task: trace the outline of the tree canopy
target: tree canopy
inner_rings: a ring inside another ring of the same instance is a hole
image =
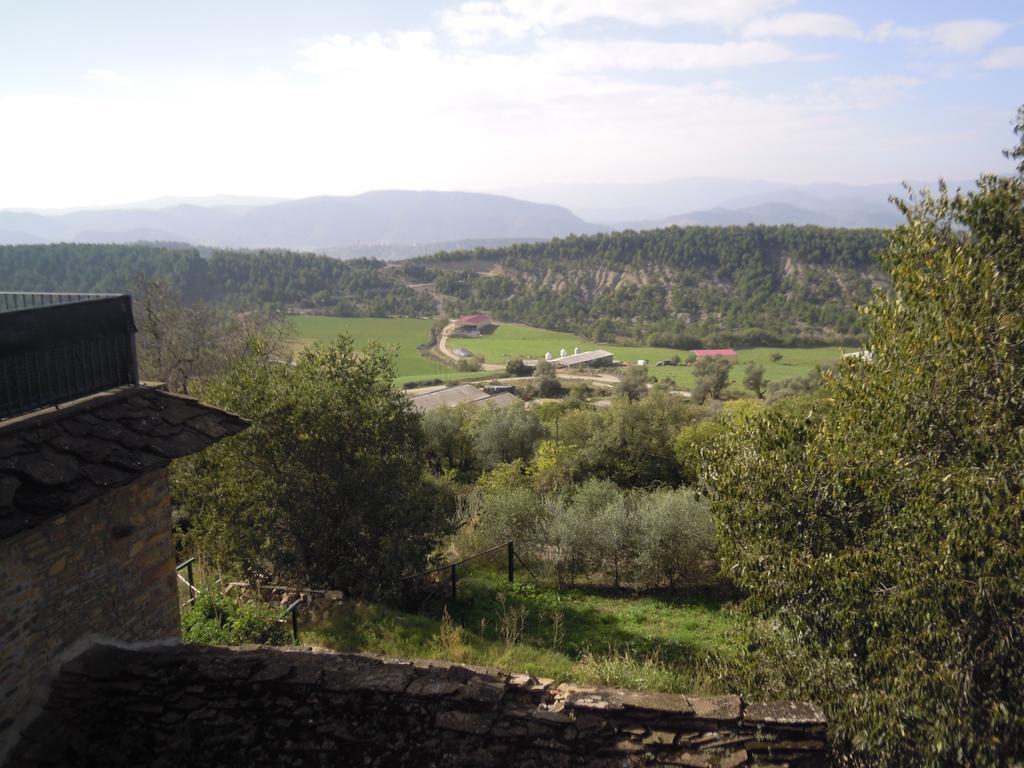
[[[312,586],[342,588],[361,593],[386,589],[397,576],[419,566],[450,526],[454,509],[423,473],[423,436],[419,417],[406,397],[394,388],[390,356],[376,345],[357,352],[347,336],[331,344],[302,351],[294,365],[267,364],[258,346],[224,377],[201,386],[201,398],[252,420],[252,427],[242,434],[176,464],[173,475],[175,500],[190,520],[190,535],[196,548],[215,566],[255,579],[270,576]]]
[[[845,364],[826,383],[812,407],[748,419],[725,440],[703,477],[721,527],[723,564],[750,593],[749,607],[782,623],[785,645],[803,650],[806,668],[792,671],[797,689],[826,703],[830,711],[830,730],[840,749],[871,764],[1004,765],[1024,755],[1024,643],[1019,636],[1024,617],[1024,307],[1024,177],[983,176],[976,192],[923,194],[901,204],[908,222],[893,232],[882,257],[892,285],[863,312],[870,355]],[[776,664],[767,649],[759,659],[762,666]]]

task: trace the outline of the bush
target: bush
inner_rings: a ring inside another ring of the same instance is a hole
[[[290,624],[278,622],[282,611],[261,603],[236,602],[210,588],[204,588],[197,596],[190,609],[182,612],[182,633],[184,642],[217,645],[238,645],[251,643],[281,645],[292,643]]]
[[[642,585],[649,587],[667,586],[673,588],[683,584],[705,584],[714,579],[718,571],[716,535],[708,504],[697,499],[695,492],[683,490],[662,490],[635,495],[636,513],[642,534],[639,538],[637,569]]]

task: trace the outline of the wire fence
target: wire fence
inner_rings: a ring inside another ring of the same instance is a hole
[[[521,569],[535,579],[537,577],[516,551],[514,541],[510,540],[456,561],[448,563],[399,579],[399,600],[404,609],[422,610],[434,603],[444,604],[457,602],[459,598],[459,584],[461,579],[468,575],[470,564],[484,564],[490,559],[490,565],[502,567],[506,571],[508,584],[515,583],[517,571]]]
[[[459,597],[459,583],[469,572],[471,564],[486,565],[488,560],[491,567],[500,566],[505,570],[508,583],[514,584],[518,574],[525,571],[536,581],[536,575],[516,551],[514,541],[510,540],[456,561],[441,565],[398,579],[396,585],[401,606],[407,610],[422,611],[433,605],[441,606],[457,602]],[[175,566],[179,593],[179,602],[182,610],[191,610],[202,591],[196,584],[194,573],[197,558],[191,557]],[[308,593],[324,591],[293,587],[273,587],[275,591],[300,595],[284,607],[276,620],[280,623],[290,621],[293,640],[299,642],[299,611],[305,605]],[[238,583],[231,583],[224,591],[226,595],[233,587],[244,586]],[[256,595],[260,596],[262,591],[257,588]],[[219,578],[214,586],[220,583]]]

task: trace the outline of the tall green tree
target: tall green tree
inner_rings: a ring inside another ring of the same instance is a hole
[[[647,394],[648,374],[648,369],[644,366],[637,365],[627,368],[620,376],[620,381],[616,387],[616,391],[624,395],[632,402],[640,400]]]
[[[749,363],[746,367],[743,380],[744,386],[754,392],[758,399],[763,399],[768,383],[763,366],[758,365],[754,363]]]
[[[335,343],[302,351],[294,365],[268,364],[259,344],[229,374],[202,387],[201,398],[253,421],[247,432],[186,460],[176,462],[172,476],[175,502],[190,520],[191,546],[222,571],[253,579],[277,579],[306,586],[341,588],[360,593],[378,592],[403,573],[418,567],[451,524],[454,509],[446,497],[425,478],[423,470],[424,440],[419,417],[406,397],[394,388],[391,359],[386,350],[375,346],[356,351],[349,337],[340,337]]]
[[[694,389],[690,396],[697,402],[702,402],[708,397],[718,399],[721,393],[727,386],[732,365],[731,361],[724,357],[717,356],[701,357],[695,364],[693,373],[695,382]]]
[[[908,222],[893,232],[882,262],[892,276],[892,290],[878,296],[863,314],[872,358],[845,364],[823,387],[824,395],[812,409],[751,419],[735,432],[703,477],[720,524],[724,565],[750,594],[749,608],[782,623],[788,643],[839,674],[818,675],[812,667],[792,671],[798,691],[826,702],[834,742],[849,757],[880,765],[1008,765],[1024,759],[1024,536],[1024,204],[1024,177],[982,176],[976,192],[924,194],[901,205]]]

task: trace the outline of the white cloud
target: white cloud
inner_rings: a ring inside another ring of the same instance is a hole
[[[656,27],[677,24],[711,24],[732,26],[794,4],[799,0],[484,0],[462,3],[457,9],[442,12],[441,27],[459,43],[469,46],[481,44],[492,38],[519,39],[531,33],[542,33],[596,19],[608,19],[648,27]]]
[[[987,69],[1024,69],[1024,46],[998,48],[982,60],[982,66]]]
[[[798,37],[833,37],[859,39],[863,37],[863,33],[858,25],[850,19],[841,15],[818,13],[791,13],[769,18],[758,19],[746,25],[743,30],[743,36],[750,38]]]
[[[796,54],[785,46],[765,41],[730,42],[721,44],[663,43],[643,40],[599,42],[556,39],[543,39],[538,45],[540,55],[566,71],[648,71],[653,70],[676,71],[738,68],[777,63],[798,58]]]
[[[888,22],[878,25],[872,32],[872,38],[883,41],[890,39],[902,39],[929,43],[948,53],[964,55],[977,52],[992,42],[1004,33],[1008,27],[1006,23],[985,19],[966,19],[946,22],[924,27],[904,27]]]
[[[86,73],[85,77],[90,80],[111,83],[119,85],[124,85],[133,82],[132,78],[109,69],[95,68],[90,70]]]

